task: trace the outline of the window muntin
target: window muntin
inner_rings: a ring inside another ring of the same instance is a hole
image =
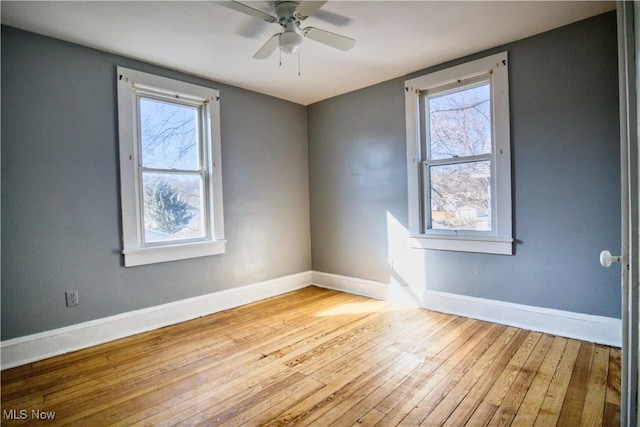
[[[508,56],[506,51],[410,79],[405,82],[405,99],[407,146],[408,212],[408,227],[413,246],[418,248],[499,254],[513,254],[508,70]],[[470,130],[464,132],[453,131],[464,127]]]
[[[216,90],[136,71],[118,67],[118,113],[120,140],[121,189],[125,266],[130,266],[219,254],[224,252],[225,246],[223,224],[222,189],[220,161],[219,95]]]

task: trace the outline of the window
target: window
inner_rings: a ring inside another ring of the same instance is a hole
[[[122,217],[123,223],[123,252],[126,266],[132,266],[225,253],[223,220],[220,143],[219,95],[216,90],[136,71],[117,67]]]
[[[415,245],[419,248],[502,254],[512,254],[511,171],[507,52],[495,55],[405,81],[407,132],[407,158],[409,193],[409,227]]]

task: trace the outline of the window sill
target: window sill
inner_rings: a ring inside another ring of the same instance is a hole
[[[414,248],[464,252],[481,253],[507,255],[513,255],[513,238],[506,238],[466,236],[435,236],[419,235],[417,236],[412,236],[410,244]]]
[[[226,240],[216,240],[203,242],[178,244],[167,246],[146,247],[123,250],[125,267],[129,267],[157,263],[221,254],[225,252]]]

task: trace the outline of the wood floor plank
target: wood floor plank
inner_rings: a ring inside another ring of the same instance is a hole
[[[203,356],[211,357],[216,355],[218,350],[207,345],[208,341],[200,338],[192,345],[196,347],[183,347],[184,353],[173,353],[171,358],[165,357],[154,348],[156,359],[166,366],[164,368],[171,368],[171,364],[167,366],[167,361],[174,361],[179,365],[185,365],[191,360]],[[115,366],[113,372],[106,376],[101,376],[99,381],[103,387],[111,383],[118,384],[122,384],[123,380],[127,378],[127,374],[133,372],[134,375],[145,374],[148,372],[151,374],[155,371],[155,366],[148,364],[141,368],[137,363],[137,357],[134,362],[128,366]],[[242,355],[242,351],[246,355],[248,349],[242,349],[236,346],[226,346],[228,352],[237,356]],[[54,405],[56,396],[55,393],[48,392],[47,400]],[[66,386],[75,385],[68,378],[64,383]],[[76,393],[84,394],[85,390],[76,387]],[[67,390],[62,390],[61,394],[69,398]],[[90,383],[85,385],[90,388],[95,386],[95,384]],[[248,355],[252,360],[254,355]]]
[[[479,387],[472,400],[476,400],[482,394],[482,400],[471,416],[468,422],[472,425],[486,425],[495,414],[514,381],[540,339],[541,333],[528,333],[522,344],[509,360],[510,354],[502,354],[503,362],[494,366],[491,371],[484,373],[485,377],[491,373],[491,376],[489,380],[478,381]]]
[[[132,380],[136,383],[136,387],[140,390],[144,391],[142,384],[147,383],[152,390],[158,380],[157,376],[154,376],[155,368],[152,364],[146,364],[142,369],[137,363],[137,358],[135,358],[132,366],[128,371],[120,370],[100,379],[100,387],[94,387],[101,392],[92,398],[92,393],[87,393],[85,389],[75,392],[84,395],[84,400],[88,401],[89,411],[97,411],[101,409],[102,404],[100,403],[104,398],[104,396],[119,397],[119,399],[129,399],[135,396],[126,395],[127,373],[133,373],[134,377]],[[189,356],[187,357],[182,356],[173,358],[178,365],[182,365],[180,369],[186,370],[187,374],[198,373],[200,368],[188,365],[189,360],[195,357],[201,351],[207,352],[206,344],[201,339],[194,343],[195,346],[205,346],[194,353],[192,349],[187,349]],[[233,360],[237,362],[254,360],[257,356],[249,351],[240,352],[235,351]],[[165,371],[171,371],[172,379],[180,379],[180,370],[172,369],[171,365],[166,366],[166,360],[159,358],[161,362],[165,364]],[[51,405],[57,407],[60,414],[64,415],[67,407],[63,405],[59,405],[53,397],[48,396],[47,402]],[[85,415],[76,404],[71,404],[69,408],[75,418]],[[144,378],[144,380],[137,380],[138,376]],[[107,388],[113,383],[113,389]],[[46,410],[50,406],[44,406]],[[195,324],[201,323],[196,320]],[[225,364],[229,365],[228,360]]]
[[[373,392],[362,400],[349,408],[344,414],[335,420],[333,424],[340,426],[347,425],[352,425],[362,418],[366,418],[368,413],[375,409],[376,405],[396,390],[400,384],[410,379],[412,370],[407,372],[403,370],[397,373],[395,376],[384,382]],[[484,337],[490,330],[481,322],[475,322],[472,326],[461,332],[457,338],[458,344],[455,339],[450,345],[458,347],[469,340],[474,336]],[[425,349],[416,346],[414,357],[418,360],[418,356],[424,353]],[[376,411],[376,415],[381,411]],[[386,414],[382,413],[383,417]]]
[[[158,361],[163,359],[163,354],[167,352],[175,356],[177,349],[181,349],[180,343],[201,342],[203,346],[217,341],[224,340],[228,342],[246,326],[255,324],[257,317],[255,313],[239,315],[234,324],[233,332],[229,332],[227,321],[229,315],[225,312],[219,313],[220,320],[210,325],[202,318],[192,322],[187,322],[173,326],[174,336],[170,339],[166,339],[161,330],[128,338],[122,340],[128,345],[117,345],[110,343],[85,350],[91,355],[108,354],[104,359],[93,357],[81,357],[82,352],[72,353],[69,357],[72,361],[62,366],[58,365],[64,362],[52,362],[56,368],[57,375],[64,375],[66,385],[71,381],[82,382],[103,370],[108,366],[116,370],[126,369],[127,361],[135,364],[136,356],[144,351],[156,351]],[[60,387],[60,382],[51,382],[48,375],[49,364],[38,362],[39,369],[36,373],[31,365],[28,374],[21,377],[21,381],[27,381],[31,387],[40,390],[47,389],[47,396],[53,393]],[[276,297],[274,307],[274,301],[266,300],[267,306],[282,309],[283,301]],[[11,376],[5,376],[4,370],[2,379],[20,388],[24,393],[25,389],[20,382],[11,383]],[[6,398],[11,399],[12,391],[11,387],[2,388]],[[67,356],[51,359],[58,360],[64,360]],[[189,323],[191,327],[186,327],[184,323]],[[28,401],[21,404],[28,405]],[[104,347],[107,350],[98,350]],[[226,334],[232,335],[230,339]],[[47,384],[41,381],[49,381]]]
[[[489,363],[489,360],[509,344],[518,332],[515,328],[504,328],[497,338],[493,333],[486,339],[477,343],[470,348],[466,346],[465,351],[460,351],[451,355],[434,369],[427,370],[427,375],[416,375],[417,383],[412,383],[410,392],[400,405],[396,405],[381,421],[381,425],[397,425],[405,420],[411,412],[415,413],[411,417],[420,422],[424,413],[428,413],[445,398],[451,389],[455,387],[463,375],[478,362],[484,364]]]
[[[428,425],[467,426],[486,425],[546,426],[579,424],[613,426],[619,421],[620,395],[620,349],[414,308],[403,307],[376,300],[315,287],[308,288],[76,352],[2,371],[2,426],[41,424],[31,416],[31,410],[56,413],[51,425],[114,426],[148,425],[301,426],[367,426]],[[28,419],[17,419],[24,409]]]
[[[254,353],[254,357],[249,359],[247,363],[235,367],[231,370],[227,369],[228,373],[224,376],[220,376],[217,381],[225,385],[217,387],[215,391],[207,390],[202,390],[198,395],[200,408],[205,401],[212,405],[220,400],[219,395],[228,394],[231,390],[236,389],[241,390],[243,381],[246,386],[253,386],[253,382],[261,380],[260,374],[267,372],[272,368],[287,370],[286,359],[283,361],[279,359],[267,356],[261,348],[257,348]],[[156,420],[178,418],[192,411],[193,409],[188,400],[181,401],[179,396],[171,399],[172,403],[169,408],[159,413],[153,415],[152,419]],[[251,377],[250,381],[244,380],[245,375],[249,375],[252,371],[259,373]],[[297,349],[301,351],[308,351],[308,349],[313,348],[313,344],[311,343],[306,347]],[[368,342],[366,342],[360,351],[366,351]],[[341,322],[347,321],[349,319],[341,319]]]
[[[580,341],[569,340],[565,348],[552,378],[551,382],[538,413],[534,426],[539,427],[544,427],[556,425],[561,412],[566,393],[574,366],[580,347]]]
[[[430,393],[424,398],[421,406],[412,411],[405,420],[409,420],[419,414],[418,419],[421,425],[442,425],[450,415],[457,407],[460,402],[477,383],[490,372],[497,371],[503,372],[514,355],[521,349],[530,335],[529,331],[517,330],[509,341],[499,341],[478,358],[476,362],[472,364],[468,361],[474,359],[467,355],[454,372],[453,378],[447,377]],[[428,397],[434,396],[435,400]]]
[[[537,343],[535,348],[520,369],[518,369],[518,373],[512,382],[509,389],[500,397],[500,404],[494,415],[488,425],[491,426],[507,426],[512,424],[522,402],[549,349],[554,337],[547,335],[543,335]]]
[[[308,418],[319,412],[323,412],[325,408],[329,407],[337,396],[341,396],[345,388],[354,382],[359,384],[368,371],[372,370],[377,373],[386,366],[388,366],[389,358],[397,357],[397,353],[388,351],[389,345],[380,344],[380,347],[372,349],[371,353],[376,357],[361,357],[348,364],[343,365],[337,375],[330,381],[326,381],[326,387],[311,395],[305,399],[292,406],[265,424],[265,426],[304,425]]]
[[[585,401],[589,371],[591,365],[595,347],[593,343],[581,342],[579,352],[571,376],[571,378],[558,420],[558,424],[568,426],[579,425]]]
[[[559,362],[566,345],[568,339],[561,337],[554,337],[553,342],[534,378],[532,383],[528,390],[520,409],[513,420],[513,424],[519,426],[533,426],[541,406]]]
[[[458,357],[479,346],[488,347],[505,331],[506,327],[495,325],[485,325],[479,332],[469,336],[462,335],[450,342],[441,342],[441,347],[430,347],[424,350],[424,363],[410,374],[407,379],[402,381],[397,387],[393,387],[391,392],[376,405],[376,409],[384,413],[386,419],[380,421],[380,425],[397,423],[406,416],[407,411],[423,398],[419,388],[433,376],[436,370],[448,370],[457,363]]]
[[[354,427],[370,426],[377,425],[382,418],[383,418],[385,414],[377,409],[373,408],[368,412],[364,415],[355,421],[351,426]],[[340,427],[344,424],[339,424],[336,422],[331,426]]]
[[[289,389],[284,393],[284,398],[275,404],[263,405],[261,402],[260,406],[268,406],[264,411],[259,407],[260,412],[251,419],[246,419],[256,411],[254,407],[240,415],[240,416],[230,420],[225,424],[231,426],[244,425],[261,426],[267,423],[292,405],[327,386],[311,378],[305,378],[301,381],[303,387],[296,389]]]
[[[347,385],[332,397],[330,406],[326,405],[321,411],[316,409],[315,414],[304,421],[304,425],[314,425],[323,427],[335,423],[339,425],[346,425],[351,424],[352,420],[348,420],[340,422],[337,420],[344,415],[349,416],[354,413],[354,406],[359,404],[372,394],[397,373],[399,378],[404,378],[418,366],[422,363],[421,353],[420,349],[428,345],[432,346],[436,337],[450,335],[440,333],[443,329],[434,327],[431,334],[418,330],[406,331],[403,336],[397,336],[386,338],[395,342],[388,349],[396,355],[379,373],[374,374],[370,371]],[[457,329],[461,333],[468,330],[475,330],[474,325],[479,322],[468,319],[461,322]],[[396,346],[401,343],[406,344],[402,347]],[[444,326],[449,322],[440,322]],[[412,345],[406,345],[409,341]]]
[[[603,346],[597,345],[594,352],[591,365],[589,371],[589,375],[580,425],[583,426],[601,426],[603,423],[604,407],[607,385],[609,352],[609,348]]]
[[[609,366],[607,383],[606,402],[615,405],[620,406],[621,401],[620,399],[621,377],[621,350],[618,348],[610,348]]]
[[[282,379],[255,393],[250,393],[238,395],[236,399],[229,399],[220,405],[215,405],[205,409],[191,417],[180,421],[188,425],[217,425],[228,424],[232,419],[241,417],[247,414],[251,415],[251,411],[258,411],[258,413],[279,402],[289,393],[291,393],[294,386],[299,385],[306,379],[304,375],[295,372]],[[316,388],[322,388],[323,384],[317,383]],[[228,400],[232,400],[233,404],[229,404]]]
[[[274,316],[278,312],[295,306],[295,301],[291,299],[290,293],[277,296],[230,310],[221,311],[213,316],[203,317],[190,322],[184,322],[171,326],[172,333],[172,340],[167,340],[167,335],[164,328],[120,339],[86,349],[46,359],[15,368],[2,371],[2,381],[10,383],[17,379],[24,380],[54,370],[59,373],[64,367],[70,366],[73,371],[81,367],[83,362],[95,363],[96,356],[107,355],[112,358],[120,352],[135,353],[145,350],[150,346],[156,348],[158,342],[164,342],[168,345],[175,345],[175,341],[188,340],[196,335],[228,328],[232,324],[236,326],[243,322],[252,322],[263,317],[257,315],[253,308],[254,304],[260,304],[266,315]],[[331,295],[318,288],[309,287],[299,291],[299,297],[311,300],[337,298],[349,298],[344,294]]]
[[[336,393],[332,395],[330,400],[325,400],[322,408],[316,406],[313,414],[303,421],[300,425],[322,427],[329,425],[336,421],[339,417],[349,411],[354,403],[359,403],[378,388],[381,382],[385,382],[397,372],[401,371],[406,372],[410,371],[418,365],[419,361],[411,355],[394,352],[395,356],[360,375]]]
[[[250,389],[254,392],[259,392],[264,388],[287,377],[291,374],[286,368],[279,364],[273,364],[269,366],[261,365],[259,356],[255,353],[252,357],[242,363],[228,363],[223,366],[217,365],[212,365],[202,369],[194,369],[187,375],[180,375],[180,371],[175,371],[176,377],[170,382],[171,396],[167,396],[166,389],[154,387],[138,388],[141,393],[132,393],[120,395],[117,399],[118,404],[105,408],[99,412],[94,409],[92,413],[82,418],[83,422],[91,424],[101,419],[112,419],[123,413],[133,414],[121,422],[121,425],[128,425],[146,418],[150,419],[162,412],[161,418],[170,418],[165,410],[172,414],[179,413],[183,414],[193,409],[194,397],[200,407],[204,402],[233,399],[239,391]],[[247,374],[252,371],[257,373],[247,379]]]
[[[359,327],[336,336],[332,339],[314,347],[294,358],[289,359],[286,363],[288,367],[293,368],[306,375],[311,375],[320,368],[329,364],[334,360],[339,358],[346,354],[350,353],[354,348],[358,347],[373,337],[378,337],[381,330],[385,328],[387,323],[386,319],[382,316],[378,315],[370,315],[366,322]]]
[[[166,399],[167,389],[181,391],[178,385],[190,378],[202,378],[204,372],[212,372],[213,381],[220,377],[224,371],[219,370],[220,365],[212,366],[197,363],[178,367],[164,373],[143,377],[134,376],[124,381],[119,385],[113,384],[101,389],[96,393],[90,393],[87,399],[80,404],[67,404],[58,406],[60,413],[64,414],[66,418],[74,422],[83,419],[93,419],[92,415],[106,411],[114,411],[119,414],[127,401],[135,402],[145,401],[146,396],[158,389],[158,384],[165,384],[164,394]],[[258,359],[258,355],[254,355],[253,359]],[[233,369],[233,367],[226,367],[226,369]]]
[[[620,406],[612,404],[608,402],[605,402],[605,406],[603,416],[603,426],[612,427],[618,427],[621,425],[620,418]]]
[[[274,419],[270,425],[288,425],[299,420],[303,420],[310,413],[319,408],[324,406],[327,399],[333,399],[333,395],[346,386],[349,382],[348,380],[356,375],[360,375],[359,370],[363,363],[358,360],[364,357],[364,363],[369,363],[372,358],[370,354],[378,355],[379,350],[374,352],[369,351],[356,359],[344,359],[332,365],[326,365],[326,370],[316,371],[313,375],[328,384],[327,389],[323,390],[319,393],[310,397]],[[425,340],[430,342],[448,331],[443,331],[444,327],[455,322],[459,324],[464,322],[464,319],[459,319],[449,316],[440,316],[435,316],[438,321],[432,330],[426,329],[423,335]],[[386,341],[386,346],[390,348],[392,352],[397,354],[397,350],[393,349],[393,340],[390,339]],[[398,338],[392,331],[393,338]],[[411,329],[415,332],[419,332],[419,330]],[[419,317],[423,317],[422,312]]]
[[[609,361],[609,365],[607,381],[607,388],[605,398],[605,404],[603,416],[603,425],[606,426],[616,427],[620,425],[620,406],[621,370],[621,350],[618,348],[610,348]]]
[[[6,402],[10,405],[39,406],[48,409],[55,407],[62,413],[68,406],[71,412],[77,412],[77,407],[73,402],[74,398],[85,401],[92,398],[99,400],[122,392],[127,385],[139,388],[141,384],[138,378],[155,379],[162,372],[157,369],[161,366],[166,371],[172,371],[174,375],[180,371],[191,372],[187,369],[195,369],[201,363],[224,362],[225,356],[209,346],[200,347],[195,344],[187,347],[193,352],[157,360],[141,367],[135,360],[122,366],[107,366],[104,371],[98,371],[89,375],[85,378],[78,378],[70,379],[63,376],[61,381],[55,385],[43,389],[40,394],[31,394]]]
[[[424,350],[424,363],[388,395],[376,405],[376,408],[385,414],[385,423],[392,424],[390,418],[395,417],[398,423],[406,414],[405,408],[410,408],[422,398],[418,388],[434,375],[435,371],[441,369],[449,370],[457,361],[456,356],[466,353],[478,345],[488,346],[495,341],[505,328],[489,325],[480,332],[468,338],[459,337],[450,341],[441,340],[438,346],[430,346]]]

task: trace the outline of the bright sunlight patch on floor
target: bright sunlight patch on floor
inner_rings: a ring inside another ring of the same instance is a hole
[[[365,314],[386,311],[397,311],[406,309],[405,307],[399,306],[383,301],[363,301],[365,302],[349,303],[342,304],[320,312],[316,315],[320,317],[344,315]]]

